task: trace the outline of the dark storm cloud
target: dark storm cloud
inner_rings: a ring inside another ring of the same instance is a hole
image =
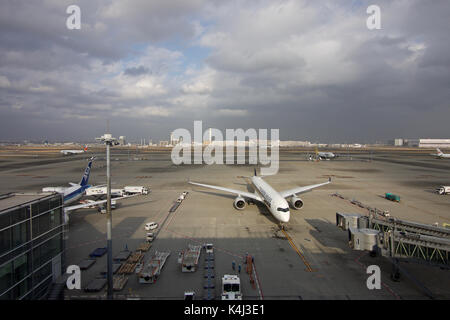
[[[370,31],[366,27],[368,1],[356,2],[352,5],[345,1],[258,1],[237,3],[214,1],[147,1],[141,0],[107,1],[77,1],[82,13],[82,30],[68,30],[65,26],[67,15],[64,10],[74,1],[2,1],[0,14],[0,134],[4,139],[17,137],[28,138],[45,135],[70,139],[94,137],[104,128],[104,119],[109,118],[120,135],[164,139],[171,130],[180,127],[191,129],[193,120],[204,120],[204,127],[233,128],[280,128],[281,139],[293,139],[336,142],[366,142],[391,139],[396,136],[411,137],[449,137],[447,120],[450,116],[450,44],[448,40],[450,8],[447,1],[378,1],[382,16],[382,29]]]

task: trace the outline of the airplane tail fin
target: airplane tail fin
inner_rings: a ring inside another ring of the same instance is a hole
[[[89,162],[85,170],[81,180],[80,183],[81,186],[84,186],[88,184],[89,176],[90,176],[90,172],[92,164],[92,162],[94,159],[94,157],[92,157]]]
[[[438,148],[436,148],[438,155],[442,155],[444,153]]]
[[[254,176],[257,176],[257,172],[255,167],[254,170]]]
[[[87,145],[85,145],[84,149],[85,153],[88,149]]]

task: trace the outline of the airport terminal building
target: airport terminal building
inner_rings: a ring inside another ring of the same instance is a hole
[[[410,139],[409,142],[408,142],[410,146],[422,148],[449,148],[450,146],[450,139]]]
[[[418,147],[421,148],[450,148],[450,139],[411,139],[395,138],[397,139],[390,140],[388,144],[398,146]]]
[[[0,196],[0,300],[14,300],[31,299],[35,300],[45,298],[51,285],[62,273],[64,262],[64,226],[63,199],[61,195],[56,193],[25,194],[19,193],[11,193]]]

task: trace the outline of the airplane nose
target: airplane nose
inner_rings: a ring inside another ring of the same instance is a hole
[[[290,212],[287,212],[280,217],[281,222],[285,223],[289,222],[290,218]]]

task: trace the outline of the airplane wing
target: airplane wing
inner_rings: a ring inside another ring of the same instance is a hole
[[[190,184],[201,186],[209,188],[227,192],[239,195],[243,197],[249,198],[252,199],[259,201],[263,201],[263,199],[261,197],[254,193],[251,193],[233,189],[216,186],[209,185],[192,182],[189,181]]]
[[[67,207],[64,207],[64,212],[68,212],[82,208],[93,206],[100,204],[106,203],[108,201],[106,200],[99,200],[101,201],[96,201],[80,204]],[[115,201],[127,198],[134,197],[139,195],[141,194],[136,194],[134,195],[125,196],[121,197],[112,199],[110,199]]]
[[[295,188],[279,192],[281,196],[282,196],[285,198],[298,194],[304,193],[313,189],[330,183],[331,181],[331,177],[328,182],[318,184],[300,187]]]

